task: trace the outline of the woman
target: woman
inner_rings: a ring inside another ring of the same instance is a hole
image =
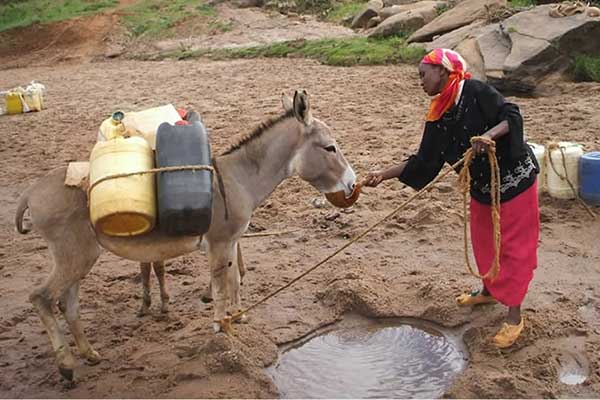
[[[416,153],[400,164],[384,170],[370,172],[365,179],[365,185],[373,187],[390,178],[396,178],[415,189],[421,189],[436,177],[445,163],[453,164],[460,160],[471,146],[476,154],[470,167],[471,179],[470,225],[472,246],[479,272],[483,276],[489,271],[494,259],[494,245],[491,215],[490,178],[491,173],[487,155],[488,145],[483,141],[476,141],[471,145],[471,138],[480,135],[495,141],[497,158],[500,169],[500,223],[501,227],[500,274],[494,279],[483,279],[483,289],[459,296],[456,300],[461,306],[500,302],[508,307],[508,314],[505,322],[494,338],[495,345],[501,348],[512,346],[524,328],[520,308],[537,264],[537,248],[539,232],[539,216],[536,179],[539,167],[533,154],[523,139],[522,117],[517,106],[505,101],[504,97],[492,87],[482,82],[472,79],[466,71],[466,63],[458,53],[447,49],[435,49],[424,57],[418,68],[423,89],[432,98],[420,147]]]

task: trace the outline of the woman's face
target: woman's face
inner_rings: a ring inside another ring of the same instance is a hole
[[[430,96],[434,96],[440,93],[446,83],[448,76],[446,69],[439,65],[428,64],[420,63],[419,68],[419,73],[421,81],[421,85],[424,91]]]

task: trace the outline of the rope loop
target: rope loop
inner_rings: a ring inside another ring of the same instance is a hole
[[[482,276],[474,271],[468,256],[467,229],[468,214],[467,209],[467,201],[470,191],[471,181],[470,166],[475,155],[472,147],[465,152],[463,165],[458,178],[459,187],[463,196],[463,221],[464,253],[468,272],[472,275],[483,280],[494,280],[500,275],[500,258],[501,236],[500,213],[500,170],[496,155],[496,145],[493,139],[483,136],[471,137],[471,144],[478,142],[483,143],[487,145],[487,154],[490,165],[491,175],[491,180],[490,184],[491,190],[491,214],[493,230],[494,246],[494,258],[491,267],[487,273]]]

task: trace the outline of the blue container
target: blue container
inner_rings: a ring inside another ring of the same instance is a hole
[[[583,155],[580,160],[579,170],[580,172],[580,197],[587,203],[593,205],[600,205],[600,152],[591,152]]]

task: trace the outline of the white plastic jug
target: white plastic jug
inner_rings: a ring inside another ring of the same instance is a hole
[[[555,198],[566,199],[572,199],[576,197],[579,190],[579,173],[578,168],[580,159],[583,154],[583,149],[580,144],[569,142],[558,142],[556,147],[548,146],[547,151],[549,152],[547,165],[545,166],[547,173],[547,183],[548,193]],[[563,160],[563,153],[564,155],[564,163]]]
[[[527,143],[531,148],[540,168],[540,172],[538,175],[538,194],[542,192],[545,184],[545,167],[544,163],[545,151],[545,146],[535,143],[529,142]]]
[[[156,133],[159,125],[164,122],[174,124],[178,121],[181,121],[181,118],[175,107],[171,104],[148,109],[142,111],[126,113],[123,119],[123,124],[127,130],[139,131],[148,142],[153,150],[156,148]]]

